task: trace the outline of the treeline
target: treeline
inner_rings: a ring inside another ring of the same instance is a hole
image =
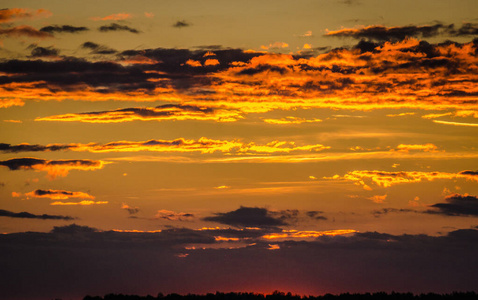
[[[204,295],[189,294],[185,295],[173,294],[164,295],[160,293],[155,297],[150,295],[144,296],[116,294],[108,294],[103,297],[97,296],[86,296],[82,300],[452,300],[461,299],[478,300],[478,295],[476,292],[456,292],[449,294],[440,294],[432,293],[415,295],[411,293],[387,293],[383,292],[373,293],[365,293],[361,294],[345,293],[336,295],[330,294],[326,294],[322,296],[305,296],[293,295],[290,293],[277,292],[267,295],[254,293],[226,293],[216,292],[215,294],[211,293]]]

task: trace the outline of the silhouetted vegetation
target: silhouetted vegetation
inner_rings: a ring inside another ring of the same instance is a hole
[[[215,294],[211,293],[204,295],[189,294],[185,295],[173,294],[164,295],[160,293],[155,297],[150,295],[144,296],[116,294],[108,294],[103,297],[97,296],[87,296],[82,300],[448,300],[465,299],[474,300],[478,299],[478,294],[475,292],[456,292],[449,294],[440,294],[432,293],[415,295],[411,293],[387,293],[383,292],[358,294],[350,293],[345,293],[337,295],[327,294],[320,296],[306,296],[294,295],[287,293],[276,291],[274,293],[265,295],[254,293],[226,293],[216,292]]]

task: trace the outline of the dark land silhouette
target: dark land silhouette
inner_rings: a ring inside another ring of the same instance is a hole
[[[476,292],[455,292],[448,294],[426,293],[428,294],[398,293],[394,292],[390,293],[383,292],[371,293],[346,293],[335,295],[331,294],[327,294],[320,296],[306,296],[294,295],[290,293],[276,291],[270,294],[232,292],[228,293],[219,292],[202,295],[193,294],[181,295],[174,293],[166,295],[159,293],[156,297],[149,295],[145,296],[116,294],[108,294],[104,296],[85,296],[82,300],[450,300],[461,299],[478,300],[478,295]]]

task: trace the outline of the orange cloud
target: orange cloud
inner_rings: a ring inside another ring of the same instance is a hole
[[[24,104],[24,103],[21,99],[17,98],[4,98],[0,99],[0,108],[7,108],[13,106],[23,106]]]
[[[43,190],[37,189],[37,190],[27,193],[24,194],[25,196],[35,198],[48,198],[54,200],[65,200],[73,198],[88,199],[95,199],[95,197],[86,193],[82,192],[74,192],[62,190]]]
[[[278,124],[282,125],[289,124],[294,124],[311,123],[322,122],[322,120],[320,119],[315,118],[313,119],[309,119],[294,117],[289,116],[284,118],[278,119],[264,119],[263,121],[270,124]]]
[[[397,117],[408,116],[415,115],[415,113],[413,112],[404,112],[406,113],[392,114],[388,114],[385,116],[390,117]]]
[[[436,145],[429,143],[425,144],[401,144],[397,146],[397,151],[402,151],[407,152],[411,150],[415,150],[429,152],[436,152],[438,148]]]
[[[75,205],[84,206],[95,205],[108,204],[108,201],[97,201],[83,200],[85,201],[75,202],[65,202],[57,201],[50,203],[50,205],[57,206],[71,206]]]
[[[28,9],[20,8],[13,8],[11,9],[1,9],[0,12],[0,23],[5,23],[12,22],[23,19],[29,19],[37,17],[49,17],[53,14],[51,12],[45,9],[38,9],[34,11]]]
[[[102,161],[88,160],[48,160],[33,158],[17,158],[4,161],[0,161],[0,165],[7,167],[11,170],[27,170],[46,171],[51,180],[59,176],[64,177],[72,170],[95,170],[102,169],[107,162]]]
[[[56,115],[47,117],[37,118],[34,121],[50,121],[73,122],[100,123],[114,123],[135,121],[139,120],[144,121],[184,120],[208,120],[220,122],[231,122],[243,118],[238,111],[233,110],[215,109],[205,107],[181,105],[162,105],[164,106],[152,107],[128,108],[109,111],[73,114]]]
[[[116,20],[114,21],[128,19],[132,17],[132,15],[128,13],[116,13],[118,14],[113,14],[103,17],[92,17],[91,19],[96,21],[101,20]],[[149,17],[146,13],[144,14],[148,17]]]
[[[284,230],[280,233],[276,233],[268,234],[261,237],[268,240],[281,239],[300,239],[315,238],[323,236],[331,236],[344,235],[358,232],[359,231],[348,229],[343,229],[339,230],[319,231],[308,231],[288,230]]]
[[[82,81],[64,87],[34,73],[29,82],[25,81],[26,75],[8,71],[13,78],[6,83],[0,84],[0,89],[3,99],[30,99],[55,100],[74,99],[90,101],[120,100],[127,101],[160,101],[213,109],[217,114],[201,114],[191,117],[191,112],[177,112],[167,116],[150,118],[135,115],[129,111],[111,111],[104,114],[72,114],[41,118],[37,120],[97,122],[121,122],[130,120],[173,119],[183,120],[188,119],[217,121],[221,122],[237,120],[250,113],[263,113],[275,110],[286,110],[322,108],[364,110],[381,109],[400,109],[447,110],[464,111],[478,111],[478,104],[475,100],[478,87],[475,83],[478,79],[478,58],[475,54],[477,47],[474,43],[448,43],[429,45],[435,54],[432,58],[420,46],[420,40],[406,39],[399,42],[386,42],[369,53],[358,48],[346,49],[334,49],[314,57],[303,57],[285,54],[240,52],[240,56],[249,55],[253,58],[223,63],[218,51],[216,55],[221,64],[198,69],[189,67],[186,61],[193,60],[198,67],[198,56],[193,53],[185,57],[176,65],[167,65],[167,68],[161,69],[160,57],[149,54],[146,50],[138,53],[152,60],[157,60],[160,70],[151,70],[143,63],[122,66],[120,61],[108,63],[114,78],[124,78],[116,71],[118,66],[123,67],[122,71],[129,72],[132,67],[139,73],[139,83],[128,85],[128,92],[118,90],[119,82],[106,82],[100,86]],[[195,84],[187,89],[182,88],[184,77],[194,78]],[[450,67],[460,72],[450,72]],[[21,76],[22,80],[16,80],[15,76]],[[91,74],[80,74],[87,77]]]
[[[192,67],[201,67],[202,65],[200,61],[197,61],[195,60],[190,59],[186,61],[186,64]]]
[[[24,25],[20,25],[22,26],[12,27],[13,28],[0,29],[0,36],[13,37],[23,37],[44,38],[53,37],[53,35],[49,33],[40,31],[30,26]]]
[[[215,66],[220,64],[220,62],[216,59],[208,59],[204,62],[204,66]]]
[[[447,125],[459,126],[474,127],[478,127],[478,123],[469,123],[453,122],[447,121],[433,120],[434,123],[442,124]]]
[[[371,197],[367,198],[367,199],[371,200],[376,203],[384,203],[385,199],[386,201],[387,195],[387,194],[383,195],[375,195]]]
[[[365,181],[369,181],[374,184],[385,188],[398,184],[407,183],[414,183],[424,181],[432,181],[438,179],[451,179],[462,178],[470,180],[478,181],[478,176],[472,171],[465,171],[457,173],[435,172],[428,172],[408,171],[394,172],[371,170],[373,171],[365,170],[355,170],[357,171],[352,171],[342,176],[338,175],[334,175],[333,177],[323,177],[326,179],[352,181],[357,185],[362,186],[366,189],[370,189],[370,188]]]
[[[290,45],[284,42],[275,42],[268,45],[261,45],[261,47],[260,48],[265,50],[272,49],[277,49],[290,47],[288,46]]]

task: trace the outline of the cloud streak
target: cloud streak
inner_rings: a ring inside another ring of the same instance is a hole
[[[121,25],[116,23],[112,23],[109,25],[100,26],[98,29],[100,32],[121,31],[126,31],[128,32],[137,34],[141,32],[140,31],[134,28],[132,28],[126,25]]]
[[[74,198],[85,199],[95,199],[95,197],[87,193],[81,192],[74,192],[62,190],[53,190],[49,189],[47,190],[37,189],[37,190],[27,193],[24,194],[25,196],[35,198],[48,198],[54,200],[65,200]]]
[[[50,179],[54,179],[57,177],[64,177],[68,175],[69,171],[74,170],[95,170],[102,169],[106,163],[102,161],[78,159],[79,160],[49,160],[34,158],[16,158],[3,161],[0,161],[0,166],[4,166],[8,168],[13,171],[20,170],[30,170],[43,171],[47,172]]]
[[[471,171],[463,171],[458,173],[436,172],[403,171],[399,172],[395,172],[372,170],[354,170],[356,171],[351,171],[342,176],[338,175],[334,175],[333,177],[325,177],[325,179],[334,180],[342,180],[354,182],[354,184],[361,186],[365,189],[370,190],[370,186],[365,182],[366,180],[378,186],[386,188],[396,184],[411,183],[415,183],[425,181],[431,181],[439,179],[454,179],[461,178],[469,180],[478,181],[478,175],[469,173]]]
[[[1,209],[0,210],[0,217],[18,218],[27,219],[31,219],[52,220],[62,220],[69,221],[74,219],[75,218],[69,216],[55,215],[44,214],[40,215],[30,213],[26,212],[21,212],[17,213]]]
[[[50,34],[59,33],[77,33],[84,32],[90,30],[86,27],[82,26],[76,27],[78,26],[66,25],[51,25],[43,27],[42,27],[39,32],[45,32]]]

